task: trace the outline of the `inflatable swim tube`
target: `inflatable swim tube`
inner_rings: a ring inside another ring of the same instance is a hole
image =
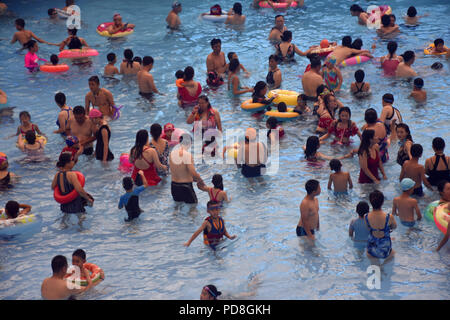
[[[79,194],[78,193],[75,189],[70,192],[70,193],[66,195],[62,195],[57,185],[54,190],[54,197],[55,201],[61,204],[66,204],[76,199]],[[81,172],[77,171],[73,171],[76,173],[78,180],[80,183],[83,188],[85,184],[85,178],[84,176]]]
[[[266,109],[268,105],[263,104],[259,103],[255,103],[251,102],[253,101],[252,99],[248,99],[241,104],[241,108],[246,111],[257,113],[256,112],[262,111]]]
[[[186,133],[183,129],[177,128],[175,128],[173,132],[170,140],[168,140],[169,146],[174,146],[178,144],[179,142],[179,140],[182,135],[182,134]],[[165,133],[163,130],[163,135],[165,135]]]
[[[295,109],[291,108],[287,108],[287,112],[280,112],[276,110],[274,111],[267,111],[265,114],[266,116],[271,117],[275,117],[278,121],[282,121],[291,120],[300,116],[300,114],[296,112],[292,111]]]
[[[134,32],[134,29],[130,28],[128,28],[124,31],[122,31],[112,34],[110,34],[107,30],[108,27],[114,24],[114,22],[108,22],[98,25],[96,30],[99,35],[104,37],[108,37],[115,38],[128,36]]]
[[[269,99],[275,94],[279,95],[273,100],[274,105],[275,104],[279,104],[277,103],[284,102],[286,105],[291,106],[296,106],[297,104],[297,100],[299,93],[295,91],[284,90],[276,89],[277,90],[273,90],[269,91],[268,95],[267,95]]]
[[[61,72],[65,72],[69,70],[69,66],[66,64],[59,64],[57,65],[41,65],[40,67],[40,71],[45,72],[52,73]]]
[[[64,50],[59,53],[58,58],[65,59],[73,59],[89,57],[94,56],[98,56],[98,51],[94,49],[74,49]]]
[[[368,7],[366,11],[369,15],[369,17],[367,21],[367,27],[370,28],[374,28],[379,29],[381,25],[381,17],[386,14],[391,14],[392,10],[390,6],[386,5],[376,6],[377,5],[372,5]]]
[[[228,160],[229,159],[237,159],[239,145],[240,144],[236,142],[231,146],[227,146],[226,152]]]
[[[446,234],[446,233],[450,219],[450,212],[448,209],[449,203],[445,203],[438,205],[434,210],[434,219],[435,223],[438,228],[442,233]]]
[[[114,105],[113,107],[114,111],[113,115],[111,119],[111,120],[115,120],[119,119],[121,114],[120,109],[123,108],[123,105],[118,106],[118,107]]]
[[[0,220],[0,236],[5,236],[9,237],[15,235],[28,233],[37,227],[41,226],[42,219],[41,215],[29,214],[27,215],[23,215],[13,219]]]
[[[273,3],[273,7],[278,9],[279,8],[287,8],[287,2],[282,2],[280,3]],[[260,7],[263,8],[272,8],[268,3],[267,1],[260,1],[259,4]],[[292,8],[297,7],[298,5],[298,3],[294,1],[293,1],[290,6]]]
[[[201,17],[202,19],[207,21],[214,22],[222,23],[226,21],[228,16],[229,15],[219,15],[203,14],[205,15],[201,15]]]
[[[44,146],[47,144],[47,138],[44,136],[42,136],[38,134],[36,134],[36,141],[41,141]],[[25,137],[25,135],[22,135],[22,138],[24,143],[28,143],[28,142]]]
[[[424,49],[424,54],[427,55],[444,55],[448,52],[435,53],[432,53],[432,51],[434,48],[435,47],[434,43],[431,43],[428,47]],[[448,47],[444,46],[445,49],[448,50]]]
[[[439,204],[440,203],[439,200],[437,200],[432,202],[426,207],[425,214],[424,213],[425,218],[429,221],[434,221],[434,217],[433,216],[434,210]]]
[[[88,270],[90,274],[90,278],[93,284],[99,281],[101,276],[102,269],[96,265],[92,263],[85,263],[84,262],[83,267]],[[80,275],[80,281],[79,285],[82,286],[86,286],[88,285],[88,281],[87,281],[85,276],[84,275]],[[71,277],[70,276],[70,274],[66,274],[65,278]],[[76,283],[76,279],[72,280],[72,283]]]
[[[127,153],[122,153],[120,157],[120,161],[119,163],[118,170],[122,172],[123,173],[131,173],[131,170],[132,172],[134,166],[133,164],[129,162],[129,154]]]
[[[339,66],[343,67],[357,65],[357,64],[361,64],[370,60],[371,60],[371,58],[366,56],[358,56],[360,55],[352,57],[346,59],[339,64]]]
[[[336,47],[337,46],[331,46],[333,47],[322,48],[314,49],[310,52],[313,54],[317,54],[322,57],[324,57],[328,55],[332,52],[333,52]]]

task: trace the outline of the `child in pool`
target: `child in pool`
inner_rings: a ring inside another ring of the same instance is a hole
[[[139,216],[143,212],[139,206],[139,200],[138,195],[148,187],[148,183],[142,170],[139,170],[138,173],[142,179],[143,185],[137,187],[133,189],[134,184],[132,178],[126,176],[123,180],[123,188],[125,189],[126,193],[120,197],[118,208],[121,209],[125,206],[126,212],[127,210],[128,218],[123,219],[127,222],[131,221]]]
[[[424,82],[422,78],[417,78],[414,80],[414,84],[413,89],[410,94],[411,97],[417,102],[422,102],[426,101],[427,97],[427,93],[426,91],[422,89],[424,85]]]
[[[306,113],[310,113],[311,111],[311,110],[307,105],[307,96],[304,94],[300,94],[297,98],[297,106],[295,106],[294,111],[300,114]]]
[[[49,159],[44,156],[44,144],[42,140],[37,139],[35,132],[30,130],[25,133],[25,139],[20,135],[19,135],[16,146],[23,152],[27,154],[26,160],[31,161],[40,162]]]
[[[31,117],[30,115],[27,111],[23,111],[19,113],[20,124],[17,129],[15,136],[19,136],[20,134],[23,138],[25,136],[26,132],[31,131],[32,131],[36,134],[43,136],[45,136],[40,130],[37,124],[33,124],[31,121]]]
[[[227,65],[226,63],[226,70],[229,71],[229,65],[231,61],[231,60],[236,59],[238,59],[238,57],[236,53],[234,52],[229,52],[227,55],[229,62]],[[246,70],[244,66],[240,63],[238,68],[244,72],[244,77],[248,77],[250,76],[250,72]]]
[[[340,144],[349,145],[351,142],[350,137],[357,135],[361,140],[361,134],[355,122],[351,120],[351,113],[350,108],[346,107],[341,107],[338,114],[339,119],[333,121],[328,129],[328,132],[320,138],[321,142],[328,138],[331,134],[335,134],[335,138],[332,144]]]
[[[278,120],[274,117],[269,117],[267,121],[266,122],[266,128],[269,129],[267,135],[270,140],[271,143],[275,143],[277,139],[275,135],[276,134],[275,131],[271,131],[274,130],[279,130],[279,134],[278,138],[282,138],[283,137],[285,133],[284,130],[281,125],[278,124]]]
[[[138,62],[141,66],[143,62],[141,57],[137,56],[136,55],[133,59],[133,62]]]
[[[337,192],[341,193],[343,192],[347,192],[347,186],[351,189],[353,188],[353,184],[349,173],[341,171],[342,164],[341,163],[338,159],[332,159],[329,164],[332,171],[335,171],[335,173],[331,173],[329,178],[328,185],[328,189],[332,191],[332,185],[334,185],[334,191]]]
[[[336,57],[332,55],[326,60],[325,65],[322,69],[321,71],[321,75],[323,78],[326,85],[331,91],[335,92],[339,91],[342,85],[343,79],[342,75],[340,71],[336,66]]]
[[[440,38],[439,38],[434,41],[434,46],[432,49],[431,54],[439,54],[446,53],[447,51],[444,45],[444,40]]]
[[[401,180],[401,188],[403,192],[400,196],[393,199],[392,215],[398,215],[402,224],[407,227],[412,227],[415,225],[414,212],[415,211],[417,215],[417,220],[421,220],[422,216],[419,208],[417,200],[410,197],[414,190],[415,185],[415,181],[409,178],[405,178]]]
[[[31,210],[32,206],[25,204],[19,204],[18,202],[14,201],[8,201],[5,206],[4,210],[0,208],[0,220],[5,220],[18,218],[16,217],[21,216],[28,214]]]
[[[98,285],[101,281],[103,281],[105,277],[104,273],[102,269],[100,269],[100,279],[94,284],[91,279],[90,271],[85,268],[84,265],[87,261],[86,260],[86,255],[85,251],[81,249],[78,249],[73,252],[72,257],[72,265],[77,266],[80,270],[80,276],[86,279],[86,280],[88,284],[84,290],[85,292],[94,286]]]
[[[84,153],[84,148],[79,142],[78,138],[74,136],[67,136],[66,141],[65,139],[66,145],[67,146],[62,149],[61,154],[67,152],[71,154],[74,162],[77,163],[78,159],[79,156]]]
[[[423,150],[422,146],[419,144],[413,144],[411,147],[411,153],[412,159],[407,160],[403,163],[399,179],[401,181],[405,178],[409,178],[415,181],[415,186],[412,194],[420,197],[424,195],[422,185],[422,181],[428,189],[433,190],[432,186],[429,182],[425,175],[425,170],[424,166],[419,163],[419,158],[422,156]]]
[[[38,52],[39,48],[37,43],[35,40],[31,40],[26,43],[25,43],[24,47],[28,49],[28,52],[25,56],[25,66],[30,72],[34,72],[39,70],[39,66],[38,61],[42,61],[47,62],[47,60],[38,57],[36,53]]]
[[[59,59],[57,55],[56,54],[52,54],[50,57],[50,61],[45,62],[45,65],[51,65],[55,66],[58,65]]]
[[[16,177],[16,175],[8,170],[8,166],[9,166],[8,160],[6,154],[0,152],[0,190],[5,188],[9,188],[13,186],[10,183],[12,178]]]
[[[354,219],[350,222],[349,231],[349,235],[353,241],[367,242],[369,234],[369,230],[364,220],[364,216],[369,213],[370,209],[368,203],[365,201],[360,201],[356,207],[356,211],[360,217]]]
[[[417,11],[415,7],[414,6],[410,6],[407,11],[406,17],[405,15],[404,17],[404,21],[405,19],[406,24],[413,25],[418,25],[419,23],[419,18],[425,17],[429,15],[426,12],[425,14],[421,16],[417,16]]]
[[[316,162],[320,159],[325,160],[331,160],[332,158],[321,153],[316,150],[318,150],[320,146],[320,142],[318,137],[316,136],[311,136],[307,139],[306,146],[302,146],[305,153],[305,157],[307,161],[312,162]]]
[[[320,226],[319,221],[319,205],[317,197],[321,192],[320,185],[318,181],[313,179],[306,182],[305,187],[307,194],[300,204],[300,219],[297,225],[296,231],[297,237],[306,236],[308,240],[315,241],[315,230],[318,231]]]
[[[377,28],[377,34],[382,37],[383,36],[389,35],[393,33],[398,32],[400,31],[399,27],[397,24],[391,25],[391,15],[388,15],[386,14],[381,17],[381,26],[378,30]]]
[[[119,71],[115,64],[117,61],[116,55],[114,53],[110,53],[107,55],[107,59],[108,63],[105,67],[104,70],[104,75],[107,76],[114,76],[115,74],[119,74]]]
[[[356,81],[351,83],[351,85],[350,90],[352,94],[359,98],[362,97],[366,97],[371,93],[370,84],[364,81],[365,74],[363,70],[360,69],[355,72],[354,76]]]
[[[260,82],[257,82],[254,88],[254,91],[252,95],[252,102],[255,103],[259,103],[267,105],[271,104],[274,99],[279,95],[275,94],[271,97],[271,98],[267,100],[265,96],[268,90],[267,84],[263,81],[258,81]]]
[[[214,249],[221,239],[225,236],[231,240],[235,239],[236,235],[231,236],[226,229],[224,220],[219,216],[220,210],[220,203],[216,201],[210,200],[207,204],[207,212],[211,215],[205,219],[201,226],[191,237],[184,245],[184,246],[188,247],[197,236],[203,231],[204,235],[204,243]]]
[[[228,198],[227,193],[222,189],[224,189],[223,184],[223,179],[221,175],[219,174],[215,174],[212,178],[213,187],[208,187],[204,184],[199,182],[197,183],[197,187],[201,190],[207,192],[209,196],[211,201],[215,201],[221,204],[225,201],[230,202],[232,197]]]

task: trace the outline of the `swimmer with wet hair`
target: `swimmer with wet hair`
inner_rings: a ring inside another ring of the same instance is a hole
[[[412,64],[414,63],[415,59],[415,54],[414,52],[409,50],[405,52],[401,55],[403,59],[403,62],[400,62],[395,72],[396,77],[407,78],[417,77],[417,73],[412,69]]]
[[[110,53],[107,55],[107,59],[108,63],[105,67],[104,70],[104,75],[107,76],[113,76],[120,73],[118,69],[115,65],[115,64],[117,61],[116,55],[114,53]]]
[[[361,69],[360,69],[355,72],[354,76],[356,81],[351,83],[351,85],[350,89],[351,93],[358,97],[363,97],[368,95],[371,91],[370,84],[364,81],[365,74],[363,70]]]
[[[434,46],[432,49],[431,54],[439,54],[446,53],[447,51],[447,49],[445,47],[444,40],[440,38],[434,40]]]
[[[389,15],[385,14],[381,17],[381,22],[382,24],[380,28],[376,31],[379,36],[382,37],[395,33],[400,31],[399,26],[396,24],[392,25],[391,16],[393,15]]]
[[[311,111],[311,109],[307,106],[307,102],[308,98],[305,94],[299,94],[297,98],[297,104],[294,109],[294,112],[296,112],[300,114],[306,113],[310,113]]]
[[[349,172],[345,172],[341,171],[342,163],[337,159],[332,159],[329,164],[331,170],[335,172],[330,174],[328,184],[328,189],[332,191],[332,186],[334,186],[334,192],[338,192],[340,193],[347,192],[347,187],[351,189],[353,188],[353,184]]]
[[[425,17],[429,15],[430,14],[425,13],[425,14],[421,16],[417,16],[417,10],[414,6],[410,6],[407,11],[406,15],[403,17],[407,25],[418,25],[419,23],[419,18]]]
[[[215,174],[212,178],[213,187],[209,187],[204,184],[198,183],[197,184],[198,189],[208,193],[210,200],[218,202],[221,206],[222,206],[225,201],[230,202],[231,201],[231,197],[228,198],[226,191],[224,191],[223,181],[223,177],[219,174]]]
[[[30,205],[24,204],[19,204],[18,202],[14,201],[8,201],[5,205],[5,206],[4,210],[0,208],[0,220],[15,219],[20,216],[26,215],[30,212],[32,207]]]
[[[426,101],[427,97],[427,93],[426,91],[422,89],[424,85],[424,82],[422,78],[416,78],[414,81],[413,89],[410,94],[411,97],[417,102],[422,102]]]
[[[105,276],[103,270],[100,271],[100,277],[98,281],[94,284],[91,279],[90,271],[85,268],[84,265],[87,261],[86,260],[86,255],[85,251],[81,249],[76,249],[72,254],[72,264],[80,269],[80,276],[84,277],[86,280],[88,285],[86,287],[84,291],[88,290],[94,286],[98,285],[100,282],[104,280]]]
[[[366,25],[369,17],[369,14],[362,9],[359,5],[355,4],[353,4],[350,8],[350,12],[352,16],[357,16],[358,18],[358,23],[362,25]]]
[[[308,240],[313,241],[315,240],[315,231],[319,231],[319,203],[316,197],[320,195],[321,192],[320,183],[316,180],[313,179],[306,182],[305,187],[307,194],[299,206],[300,210],[300,219],[297,225],[296,232],[297,236],[301,237],[306,236]]]
[[[15,32],[10,44],[13,44],[18,41],[23,45],[22,49],[28,48],[24,45],[27,43],[31,40],[34,39],[40,43],[43,43],[52,45],[56,45],[57,44],[52,44],[44,40],[37,37],[33,32],[29,30],[25,30],[25,21],[20,18],[15,20],[15,26],[17,30],[17,32]]]

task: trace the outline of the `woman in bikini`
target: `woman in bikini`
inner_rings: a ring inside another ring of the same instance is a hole
[[[162,132],[162,126],[157,123],[153,123],[150,128],[150,133],[152,137],[150,143],[150,147],[154,148],[157,151],[159,160],[165,166],[169,167],[169,144],[167,140],[161,138]],[[163,176],[167,174],[165,170],[161,170],[157,170],[158,175]]]
[[[287,30],[288,31],[284,31],[282,36],[281,37],[282,42],[280,44],[276,45],[276,54],[279,59],[279,61],[284,62],[291,62],[295,61],[294,57],[296,53],[302,56],[306,56],[309,52],[311,50],[309,50],[305,52],[301,51],[296,45],[291,43],[292,39],[292,32]]]
[[[333,121],[329,128],[328,133],[321,137],[320,141],[327,139],[331,134],[335,134],[335,138],[332,144],[339,144],[348,145],[352,142],[350,139],[351,136],[359,135],[360,140],[362,136],[355,122],[351,120],[351,113],[350,108],[346,107],[339,108],[339,119]]]
[[[189,66],[184,69],[183,75],[183,81],[178,88],[178,105],[183,108],[187,107],[194,106],[198,103],[198,99],[202,91],[202,88],[200,82],[194,81],[193,78],[195,73],[193,67]]]
[[[223,184],[223,179],[221,175],[219,174],[215,174],[212,178],[213,187],[207,187],[207,186],[203,184],[197,183],[197,187],[201,190],[207,192],[210,198],[210,200],[215,201],[221,204],[222,205],[224,201],[229,202],[230,202],[232,197],[228,198],[227,193],[222,189],[224,189]]]

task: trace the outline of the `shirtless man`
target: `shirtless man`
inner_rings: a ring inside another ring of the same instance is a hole
[[[154,93],[161,94],[157,89],[154,83],[154,79],[150,71],[152,69],[154,60],[149,56],[145,56],[143,59],[143,65],[140,71],[138,72],[137,77],[139,89],[139,94],[145,97],[151,97]]]
[[[37,37],[33,32],[29,30],[25,30],[25,21],[22,19],[16,19],[15,22],[15,26],[18,31],[14,33],[13,37],[10,43],[13,44],[17,41],[19,41],[22,45],[23,46],[24,45],[33,38],[40,43],[43,43],[52,45],[56,45],[57,44],[52,44],[48,42]]]
[[[416,77],[417,73],[412,69],[411,65],[414,63],[415,59],[415,53],[412,51],[406,51],[402,56],[404,60],[403,62],[399,63],[399,64],[396,70],[396,77],[409,78]]]
[[[181,138],[180,144],[175,147],[169,156],[169,165],[172,179],[171,186],[171,193],[174,201],[180,202],[184,202],[189,204],[193,204],[198,202],[193,186],[193,181],[197,182],[197,185],[205,186],[205,185],[199,174],[195,170],[193,157],[189,151],[188,151],[191,145],[191,137],[185,133]]]
[[[317,88],[323,84],[323,79],[321,75],[320,76],[321,63],[320,59],[311,59],[311,69],[307,72],[305,72],[302,78],[303,93],[307,96],[307,101],[317,101]]]
[[[68,124],[72,135],[77,137],[81,146],[84,148],[83,155],[92,155],[93,151],[93,141],[97,139],[94,135],[95,130],[95,126],[88,116],[86,114],[85,109],[81,106],[76,106],[73,110],[73,117],[69,120]]]
[[[89,114],[90,110],[90,103],[93,107],[97,107],[102,112],[103,116],[108,117],[112,117],[114,113],[114,109],[113,106],[115,106],[114,99],[112,93],[108,90],[104,88],[100,88],[100,84],[98,76],[91,76],[88,81],[90,90],[91,91],[86,94],[85,99],[85,104],[86,114]]]
[[[261,176],[262,172],[261,168],[264,168],[267,161],[267,148],[262,142],[258,142],[256,138],[257,138],[256,130],[253,128],[247,128],[245,135],[246,140],[244,144],[239,146],[237,155],[236,160],[238,167],[241,166],[241,172],[246,178]]]
[[[113,16],[113,20],[114,24],[109,26],[107,29],[108,33],[110,34],[114,34],[121,31],[124,31],[129,28],[134,29],[136,25],[132,24],[128,24],[130,23],[123,24],[121,15],[117,13]]]
[[[176,1],[172,4],[172,10],[171,10],[166,18],[166,21],[168,25],[167,27],[170,29],[175,30],[173,29],[178,29],[181,24],[181,23],[180,19],[178,15],[182,10],[182,7],[180,2]]]
[[[221,50],[221,40],[215,38],[211,40],[211,47],[213,51],[213,52],[208,55],[206,61],[207,73],[214,72],[216,73],[218,77],[223,79],[224,74],[226,70],[226,64],[225,55]]]
[[[275,17],[275,25],[272,29],[269,35],[268,40],[276,41],[277,42],[281,42],[281,37],[283,34],[283,32],[288,30],[286,26],[284,24],[284,16],[282,15],[278,15],[276,16]]]
[[[51,264],[52,269],[53,273],[51,277],[46,278],[42,283],[41,288],[41,295],[43,299],[48,300],[65,300],[69,298],[74,295],[84,292],[86,288],[78,289],[73,288],[69,288],[68,281],[63,278],[67,274],[68,265],[66,257],[61,255],[57,255],[52,259]]]
[[[374,57],[370,54],[369,50],[360,50],[354,49],[351,47],[352,43],[352,39],[350,36],[346,36],[342,38],[342,45],[337,46],[334,50],[333,54],[336,58],[336,65],[338,66],[341,62],[350,57],[353,55],[362,55],[367,56],[371,58],[373,58]]]
[[[369,17],[369,14],[362,9],[359,5],[353,4],[350,8],[351,15],[354,16],[358,16],[358,23],[361,25],[366,25]]]
[[[305,188],[307,192],[306,196],[303,200],[300,205],[300,219],[297,226],[296,232],[298,236],[306,236],[310,240],[315,240],[314,231],[319,229],[319,205],[318,200],[316,196],[320,195],[321,191],[320,185],[317,180],[308,180],[305,185]]]

